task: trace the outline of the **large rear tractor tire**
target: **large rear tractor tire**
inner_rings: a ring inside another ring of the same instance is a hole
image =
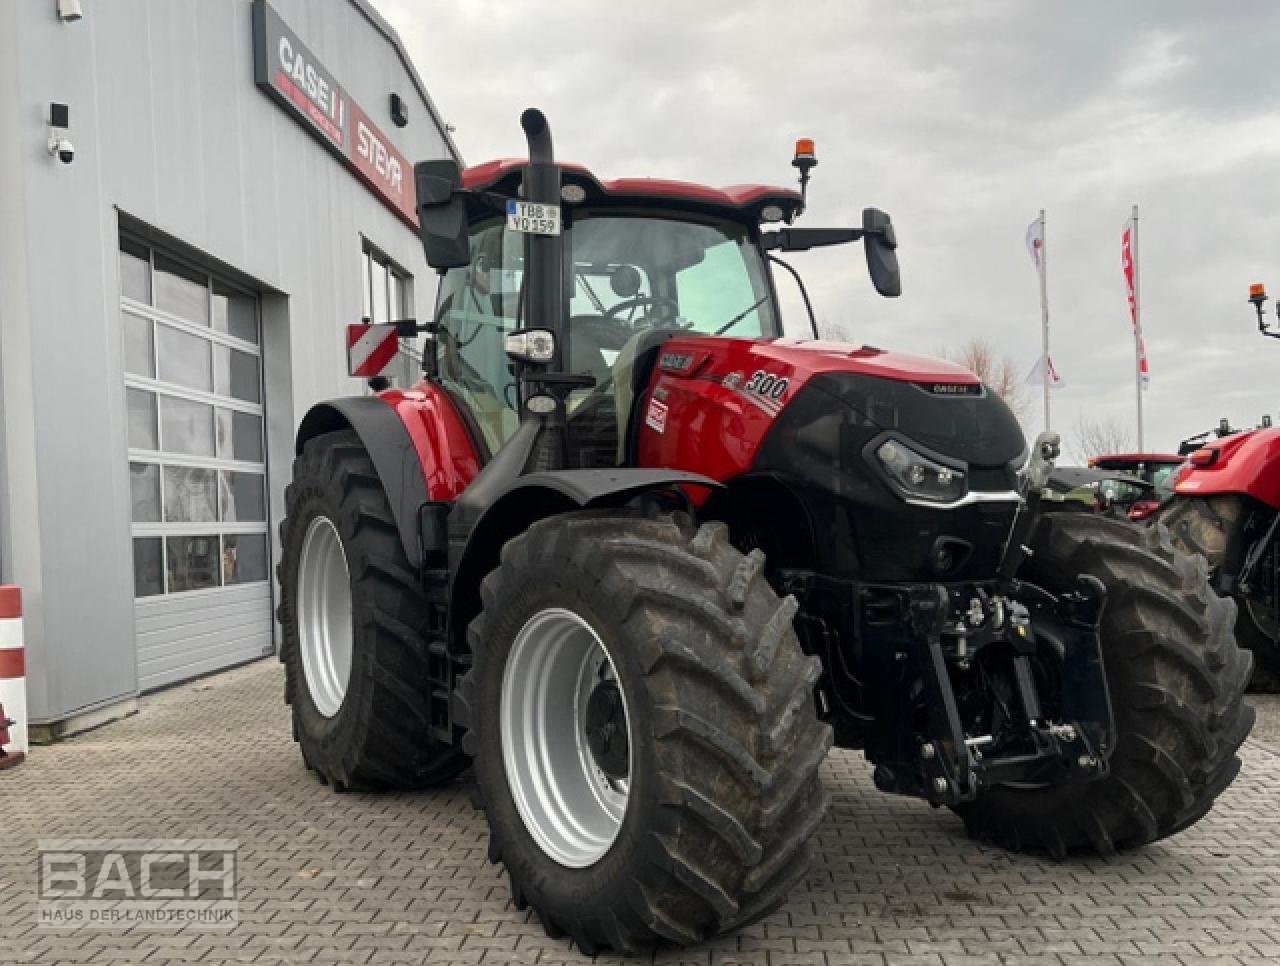
[[[816,719],[813,691],[820,664],[802,653],[793,629],[794,599],[779,600],[762,577],[763,554],[735,551],[722,524],[705,524],[695,534],[672,521],[613,511],[582,511],[540,521],[504,547],[500,566],[482,582],[483,611],[468,628],[474,663],[455,696],[455,718],[469,727],[463,745],[474,758],[478,800],[488,816],[491,860],[506,865],[516,907],[533,906],[549,936],[569,935],[588,954],[605,947],[628,953],[663,943],[691,944],[760,918],[779,906],[810,863],[810,842],[828,802],[818,776],[832,733]]]
[[[461,750],[433,740],[425,691],[428,601],[406,557],[386,497],[371,460],[358,436],[348,429],[310,439],[295,462],[293,481],[286,491],[286,518],[281,525],[282,558],[278,571],[282,598],[277,612],[284,631],[280,657],[286,668],[285,700],[292,706],[293,731],[307,765],[338,791],[425,787],[448,780],[469,764]]]
[[[1239,531],[1248,509],[1242,497],[1233,494],[1208,497],[1178,498],[1160,518],[1168,527],[1175,545],[1187,552],[1202,554],[1215,570],[1232,554],[1242,557],[1246,548],[1232,546],[1233,539]],[[1263,613],[1259,605],[1251,601],[1237,601],[1238,609],[1235,630],[1239,644],[1253,653],[1255,666],[1248,690],[1257,693],[1280,693],[1280,627],[1272,616]]]
[[[971,835],[1011,849],[1041,849],[1058,858],[1079,850],[1107,855],[1173,835],[1201,819],[1240,770],[1236,752],[1252,727],[1255,711],[1241,700],[1253,662],[1233,639],[1234,604],[1211,591],[1204,559],[1176,551],[1164,526],[1139,527],[1093,515],[1053,514],[1043,517],[1031,541],[1034,554],[1019,576],[1057,594],[1072,589],[1078,574],[1093,574],[1104,582],[1109,594],[1100,629],[1103,656],[1118,733],[1106,778],[1073,785],[993,788],[975,801],[956,808]]]

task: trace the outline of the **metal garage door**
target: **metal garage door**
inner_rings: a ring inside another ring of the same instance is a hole
[[[269,653],[272,647],[260,323],[257,295],[125,235],[120,244],[121,312],[128,425],[128,453],[132,498],[132,532],[138,672],[141,689],[151,689]]]

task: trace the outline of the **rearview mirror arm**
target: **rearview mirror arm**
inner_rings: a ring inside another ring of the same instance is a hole
[[[761,233],[762,245],[766,252],[777,250],[788,252],[808,251],[813,248],[849,243],[864,238],[864,229],[856,228],[821,229],[817,228],[787,228]]]

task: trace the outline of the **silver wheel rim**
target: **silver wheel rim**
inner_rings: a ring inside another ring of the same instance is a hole
[[[503,676],[500,709],[500,728],[505,772],[512,797],[528,831],[546,854],[563,867],[584,868],[600,860],[614,844],[626,812],[633,759],[629,714],[613,660],[598,635],[581,617],[566,609],[552,608],[538,612],[526,622],[514,639]],[[598,763],[588,741],[587,706],[594,691],[603,686],[612,687],[620,698],[627,749],[626,777],[611,777]]]
[[[327,719],[337,714],[344,698],[350,676],[353,646],[352,602],[348,567],[341,539],[332,521],[323,515],[312,520],[304,537],[298,570],[297,605],[297,625],[304,675],[310,696],[317,711]]]

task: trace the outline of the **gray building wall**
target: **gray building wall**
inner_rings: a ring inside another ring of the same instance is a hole
[[[86,4],[83,21],[63,25],[54,16],[54,3],[0,3],[0,463],[0,579],[24,588],[31,721],[54,721],[137,693],[125,401],[122,377],[117,250],[121,215],[153,227],[255,281],[264,289],[263,315],[270,499],[274,532],[290,467],[292,428],[311,402],[362,389],[347,376],[342,327],[362,314],[360,256],[364,237],[415,275],[417,312],[426,313],[434,288],[416,236],[302,126],[253,85],[250,0],[121,0]],[[446,156],[451,150],[395,47],[360,0],[274,0],[273,7],[409,160]],[[75,162],[66,166],[46,153],[48,104],[55,100],[69,104]],[[409,102],[412,122],[403,130],[391,125],[386,104],[393,89]]]

